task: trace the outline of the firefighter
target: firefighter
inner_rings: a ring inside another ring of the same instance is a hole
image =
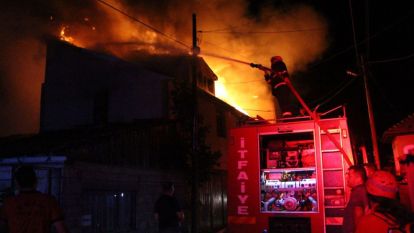
[[[276,97],[278,103],[280,108],[282,117],[290,117],[296,114],[295,109],[295,104],[294,106],[295,99],[291,91],[284,81],[285,78],[290,78],[285,64],[283,61],[282,57],[278,56],[274,56],[270,59],[271,63],[271,72],[265,70],[265,79],[267,83],[271,86],[272,90],[272,95]]]
[[[363,216],[359,222],[356,229],[356,233],[412,233],[414,229],[414,213],[409,210],[402,205],[397,198],[398,188],[398,183],[394,175],[386,171],[376,171],[367,181],[365,185],[368,193],[368,196],[372,209],[368,214]]]

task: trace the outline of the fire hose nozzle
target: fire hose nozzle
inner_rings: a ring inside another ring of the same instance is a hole
[[[259,70],[262,66],[263,65],[252,63],[250,63],[250,66],[254,68],[259,68]]]

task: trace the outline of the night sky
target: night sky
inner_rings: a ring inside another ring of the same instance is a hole
[[[326,45],[316,44],[311,59],[300,59],[302,48],[310,50],[315,40],[302,41],[296,54],[296,60],[301,62],[290,65],[292,82],[312,109],[320,104],[319,111],[323,112],[339,105],[345,105],[352,135],[358,146],[364,144],[370,147],[370,132],[361,70],[357,60],[363,55],[366,65],[378,136],[380,138],[384,131],[410,114],[414,112],[414,105],[411,98],[414,73],[414,8],[410,6],[409,1],[398,0],[390,2],[362,0],[351,0],[354,26],[351,19],[350,0],[302,0],[298,1],[282,0],[239,0],[235,1],[217,0],[211,1],[195,0],[180,1],[172,0],[140,1],[124,0],[123,3],[132,7],[134,15],[157,28],[172,33],[167,26],[174,26],[177,39],[191,45],[191,38],[188,34],[191,25],[188,15],[176,12],[198,13],[200,22],[208,22],[216,28],[240,28],[248,23],[250,31],[268,30],[272,24],[279,27],[287,22],[284,12],[299,12],[291,10],[304,5],[313,8],[326,23]],[[43,80],[44,64],[45,48],[39,45],[42,38],[56,32],[61,25],[68,22],[85,30],[96,26],[97,30],[87,35],[100,42],[113,42],[120,34],[115,32],[109,33],[111,25],[104,25],[103,21],[114,23],[114,18],[108,19],[108,9],[98,8],[98,1],[21,0],[4,2],[0,16],[0,103],[2,107],[0,111],[0,136],[16,134],[35,133],[37,128],[40,97],[40,86]],[[249,34],[238,34],[228,40],[241,39],[243,45],[249,46],[251,52],[235,58],[251,62],[258,62],[266,65],[271,54],[264,53],[286,52],[265,43],[254,44],[255,38],[244,39]],[[230,51],[236,51],[238,46],[231,47],[221,41],[216,33],[211,37],[207,34],[202,39],[201,50],[208,51],[208,41]],[[281,34],[277,36],[286,43],[291,35],[297,41],[301,33]],[[383,157],[389,156],[391,145],[381,145]],[[279,21],[278,15],[265,20],[271,11],[278,11],[279,16],[285,17]],[[240,11],[239,17],[244,18],[240,22],[236,19],[228,16],[236,11]],[[359,74],[356,78],[346,74],[347,69]],[[318,22],[319,19],[307,19],[304,13],[302,21]],[[287,44],[292,48],[296,47],[293,42]],[[246,7],[239,10],[239,4]],[[308,43],[307,47],[303,47],[303,42]],[[265,23],[266,27],[258,28]],[[240,88],[241,94],[246,91]]]

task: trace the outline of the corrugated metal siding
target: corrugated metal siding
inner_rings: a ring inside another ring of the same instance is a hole
[[[213,175],[211,180],[204,185],[200,190],[200,220],[200,228],[202,232],[213,232],[219,229],[222,229],[226,224],[226,210],[227,206],[226,199],[226,180],[227,174],[223,172],[218,172]]]

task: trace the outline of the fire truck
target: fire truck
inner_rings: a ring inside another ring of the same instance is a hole
[[[230,130],[228,162],[228,232],[233,233],[286,233],[320,233],[341,232],[344,208],[349,197],[349,190],[346,186],[345,175],[348,167],[353,164],[353,158],[345,109],[340,107],[331,111],[341,110],[339,116],[329,117],[311,111],[290,84],[286,76],[285,81],[289,86],[308,113],[307,117],[293,117],[280,120],[273,123],[261,123],[248,124]]]

